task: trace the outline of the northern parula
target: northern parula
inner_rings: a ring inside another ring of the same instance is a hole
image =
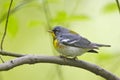
[[[98,47],[110,47],[110,45],[100,44],[94,43],[85,38],[81,36],[77,33],[71,30],[64,28],[60,26],[57,26],[51,30],[48,31],[52,34],[53,38],[53,44],[55,48],[61,55],[62,56],[71,57],[75,58],[80,55],[84,54],[86,52],[99,53],[95,50],[98,49],[100,48]]]

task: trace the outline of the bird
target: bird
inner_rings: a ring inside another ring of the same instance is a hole
[[[67,57],[71,57],[75,59],[78,57],[76,56],[79,56],[87,52],[94,53],[98,53],[98,52],[97,50],[101,47],[111,47],[111,45],[101,44],[95,43],[90,41],[86,38],[80,35],[76,32],[68,29],[61,26],[55,26],[53,29],[48,31],[50,34],[51,32],[51,34],[53,38],[53,45],[56,50],[60,53],[60,56]]]

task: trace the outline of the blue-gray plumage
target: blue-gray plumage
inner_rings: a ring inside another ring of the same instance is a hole
[[[96,53],[98,52],[94,49],[98,49],[100,47],[110,47],[110,45],[101,44],[95,43],[94,43],[83,37],[78,34],[77,33],[67,29],[60,26],[56,26],[52,31],[53,32],[55,36],[52,36],[58,41],[59,45],[64,47],[64,49],[62,49],[56,48],[58,52],[59,52],[64,55],[67,56],[75,57],[82,54],[86,52],[91,52]]]

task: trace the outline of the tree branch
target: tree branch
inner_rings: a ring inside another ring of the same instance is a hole
[[[12,53],[12,52],[0,51],[0,54],[4,56],[8,56],[15,57],[21,57],[26,55],[24,54]]]
[[[80,60],[76,60],[65,58],[61,58],[57,56],[44,56],[40,55],[42,56],[38,55],[20,55],[23,57],[17,56],[20,57],[13,60],[0,64],[0,71],[4,71],[9,70],[15,67],[25,64],[29,64],[42,63],[50,63],[64,65],[72,66],[88,70],[89,71],[106,79],[107,80],[120,80],[120,78],[119,78],[108,71],[94,64],[89,63],[85,61]],[[9,52],[5,52],[3,53],[9,54]],[[15,58],[15,55],[11,55],[9,56],[14,56]],[[1,55],[1,51],[0,53]]]

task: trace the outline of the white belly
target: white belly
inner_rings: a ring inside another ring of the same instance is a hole
[[[74,57],[79,56],[88,51],[88,50],[81,48],[74,47],[68,46],[66,46],[62,44],[60,45],[64,47],[65,48],[57,48],[57,51],[61,53],[61,55],[72,57]]]

